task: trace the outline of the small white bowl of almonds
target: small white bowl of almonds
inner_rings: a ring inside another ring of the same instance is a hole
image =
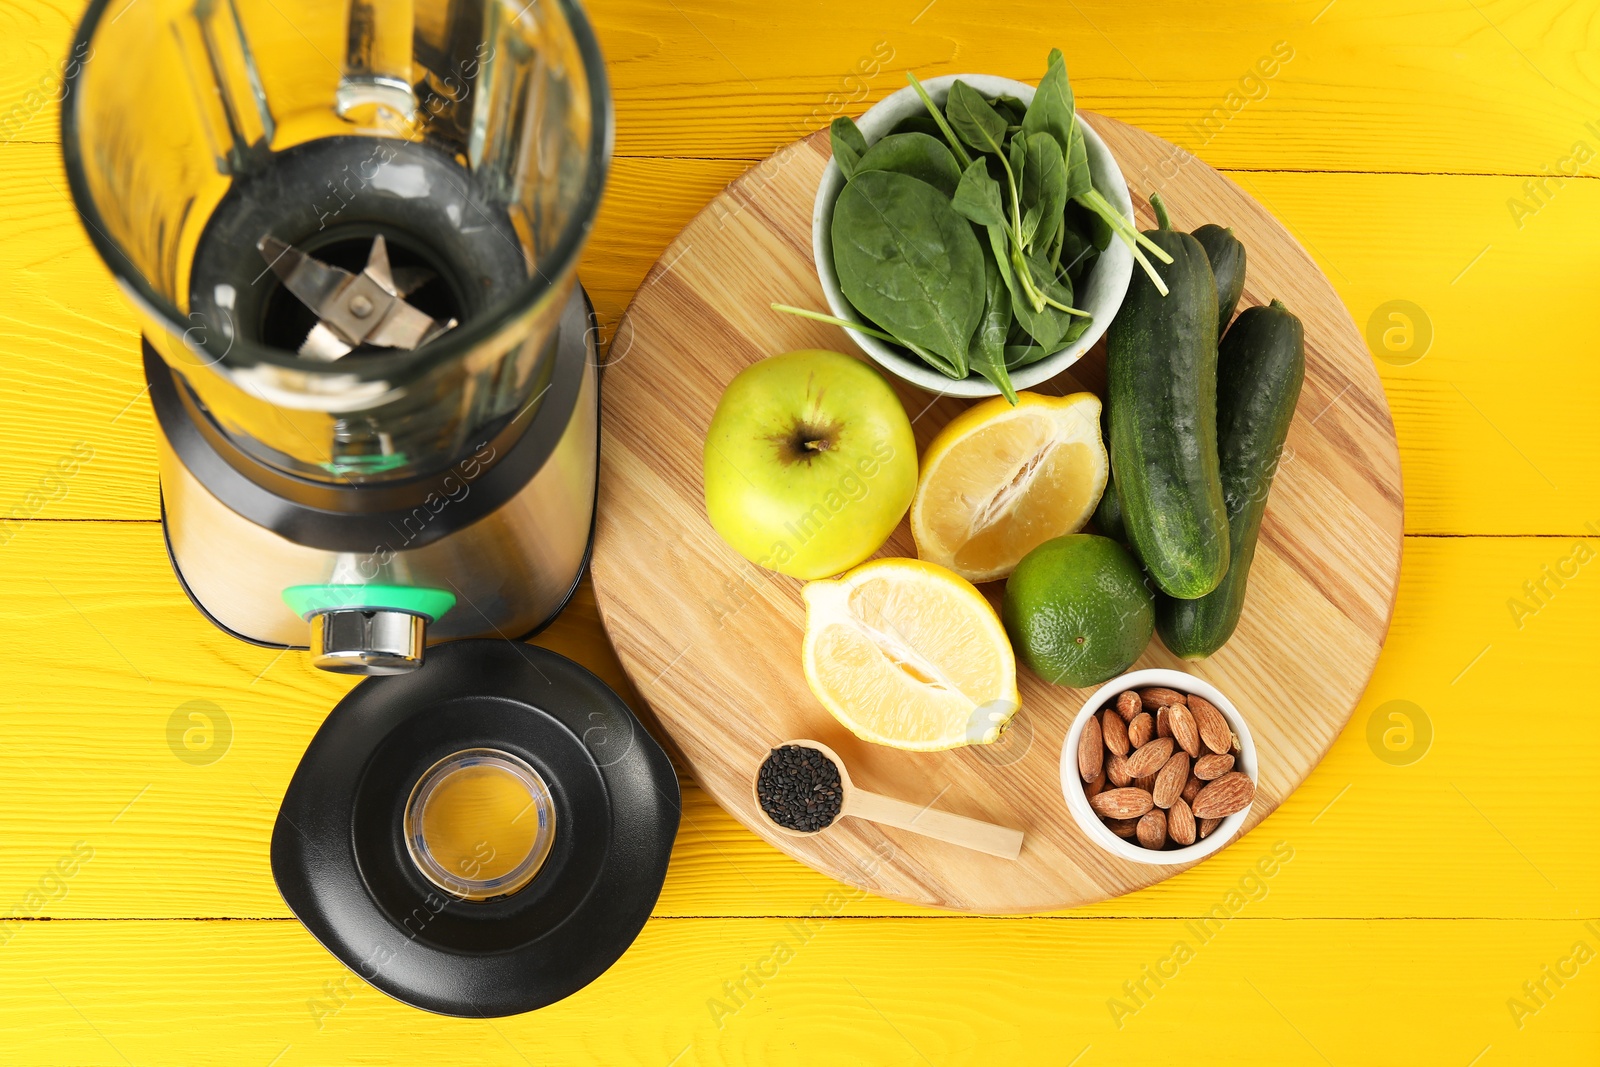
[[[1063,745],[1060,768],[1062,790],[1070,811],[1083,831],[1105,850],[1133,862],[1155,865],[1187,864],[1219,850],[1241,830],[1255,795],[1257,776],[1256,752],[1248,727],[1232,702],[1212,684],[1179,670],[1151,668],[1120,676],[1098,689],[1078,714]]]

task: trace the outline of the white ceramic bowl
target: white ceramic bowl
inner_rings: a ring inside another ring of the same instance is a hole
[[[1075,295],[1075,303],[1094,317],[1090,327],[1073,344],[1010,375],[1017,389],[1033,388],[1070,367],[1102,336],[1123,301],[1133,270],[1132,254],[1120,240],[1113,240],[1093,264],[1085,287]],[[887,371],[930,392],[961,397],[999,396],[999,389],[977,374],[956,381],[893,346],[854,330],[846,330],[859,348]],[[813,248],[815,265],[833,315],[854,320],[861,317],[843,296],[834,267],[831,244],[831,224],[834,203],[845,183],[837,164],[830,160],[818,189],[813,216]],[[1125,180],[1112,154],[1090,124],[1080,116],[1094,186],[1132,223],[1132,207]],[[907,117],[925,111],[925,106],[910,84],[873,106],[856,122],[869,146]],[[952,83],[960,79],[987,96],[1009,95],[1030,104],[1036,88],[1025,83],[990,75],[949,75],[926,80],[922,84],[934,102],[943,105]]]
[[[1256,753],[1250,731],[1235,705],[1216,686],[1187,673],[1170,669],[1152,668],[1127,673],[1103,685],[1084,705],[1073,722],[1063,746],[1060,763],[1061,787],[1068,807],[1081,830],[1098,845],[1121,858],[1148,865],[1170,865],[1190,863],[1218,851],[1238,833],[1248,816],[1250,806],[1227,817],[1209,836],[1186,848],[1152,851],[1112,834],[1090,807],[1077,766],[1078,743],[1089,718],[1126,690],[1158,686],[1201,696],[1219,709],[1239,739],[1240,752],[1234,767],[1259,783]]]

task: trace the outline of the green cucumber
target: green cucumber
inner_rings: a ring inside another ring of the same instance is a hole
[[[1117,494],[1114,471],[1110,470],[1108,461],[1107,481],[1100,500],[1093,515],[1093,520],[1099,533],[1125,546],[1128,542],[1120,501]],[[1110,408],[1108,404],[1102,407],[1102,438],[1109,443]]]
[[[1228,569],[1230,546],[1216,444],[1217,292],[1205,249],[1194,236],[1170,230],[1158,197],[1151,197],[1163,227],[1145,234],[1174,260],[1158,268],[1169,290],[1164,298],[1146,276],[1135,271],[1121,308],[1108,329],[1107,392],[1111,413],[1110,456],[1127,535],[1160,591],[1182,599],[1200,598],[1218,586]]]
[[[1114,474],[1108,470],[1107,482],[1100,501],[1093,515],[1096,530],[1102,535],[1124,545],[1129,544],[1120,501],[1117,494]]]
[[[1244,246],[1234,235],[1231,229],[1213,224],[1205,224],[1193,231],[1193,235],[1204,248],[1216,282],[1219,308],[1218,323],[1219,334],[1225,332],[1241,297],[1246,274],[1246,251]]]
[[[1168,649],[1184,659],[1200,659],[1217,651],[1232,635],[1240,616],[1264,510],[1304,378],[1304,333],[1301,321],[1277,300],[1268,307],[1250,307],[1241,312],[1220,344],[1217,395],[1217,429],[1221,476],[1229,517],[1231,565],[1222,583],[1204,598],[1186,600],[1158,597],[1157,628]]]

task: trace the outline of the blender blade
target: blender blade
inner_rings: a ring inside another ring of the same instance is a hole
[[[389,261],[386,242],[382,235],[375,236],[363,271],[359,275],[325,263],[267,233],[256,246],[285,287],[319,317],[298,351],[301,355],[324,361],[336,360],[364,344],[413,350],[457,325],[456,318],[441,323],[406,302],[404,296],[433,277],[431,272],[419,268],[402,269],[397,279]]]

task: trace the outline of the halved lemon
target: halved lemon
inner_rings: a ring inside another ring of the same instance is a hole
[[[1100,429],[1101,400],[1087,391],[1056,398],[1022,391],[1014,408],[1001,396],[974,406],[950,422],[927,447],[909,520],[920,558],[945,567],[974,583],[1006,577],[1027,553],[1045,541],[1082,529],[1092,514],[1106,486],[1109,464]]]
[[[914,559],[884,559],[868,562],[834,580],[812,581],[802,591],[808,614],[802,654],[806,678],[815,696],[839,721],[863,740],[910,751],[932,751],[994,741],[1020,706],[1013,649],[996,611],[970,583],[945,569]]]

